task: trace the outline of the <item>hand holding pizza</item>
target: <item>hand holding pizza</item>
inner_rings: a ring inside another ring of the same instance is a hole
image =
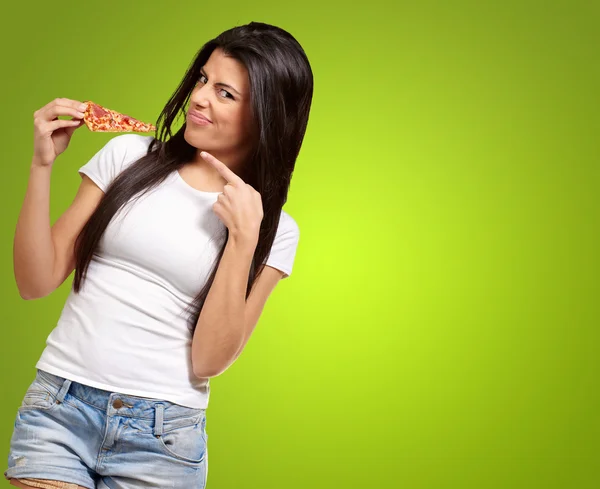
[[[207,152],[202,152],[201,156],[206,161],[228,182],[213,207],[214,212],[229,230],[230,237],[239,242],[255,246],[258,241],[261,222],[264,216],[261,195],[253,187],[246,183],[223,163]]]
[[[83,119],[86,105],[80,102],[64,98],[57,98],[40,109],[34,112],[34,160],[39,164],[46,166],[51,166],[55,160],[61,153],[65,151],[75,130],[83,125]],[[58,116],[72,116],[72,120],[59,120]]]

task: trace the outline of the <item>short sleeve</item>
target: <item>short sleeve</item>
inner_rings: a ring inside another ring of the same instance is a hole
[[[294,261],[299,240],[299,227],[293,218],[282,210],[282,213],[275,239],[268,257],[265,264],[284,272],[283,278],[287,278],[291,275]]]
[[[111,139],[85,164],[77,171],[86,175],[97,184],[100,189],[105,192],[109,186],[123,168],[125,160],[127,156],[127,142],[130,135],[119,135]]]

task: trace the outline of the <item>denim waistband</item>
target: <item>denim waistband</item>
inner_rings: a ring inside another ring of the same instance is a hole
[[[48,384],[58,390],[58,401],[62,402],[67,393],[90,405],[95,407],[109,415],[115,415],[139,418],[154,419],[158,408],[162,417],[165,420],[202,414],[206,411],[202,408],[194,408],[183,406],[164,400],[147,398],[120,393],[112,392],[89,386],[54,375],[38,369],[38,379]]]

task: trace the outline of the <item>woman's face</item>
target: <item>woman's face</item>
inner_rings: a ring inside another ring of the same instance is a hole
[[[244,160],[252,146],[254,134],[254,122],[251,114],[249,77],[245,66],[235,59],[225,56],[222,50],[216,49],[203,67],[197,83],[192,92],[186,118],[185,139],[189,144],[201,150],[205,150],[225,162],[236,164]],[[199,113],[211,122],[201,123],[192,116]]]

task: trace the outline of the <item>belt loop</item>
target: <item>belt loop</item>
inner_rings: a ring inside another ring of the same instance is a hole
[[[155,404],[155,417],[154,430],[154,434],[157,438],[163,434],[163,423],[164,405],[159,403]]]
[[[64,402],[65,397],[71,385],[71,381],[67,379],[65,379],[62,386],[57,395],[56,402],[60,403]]]

